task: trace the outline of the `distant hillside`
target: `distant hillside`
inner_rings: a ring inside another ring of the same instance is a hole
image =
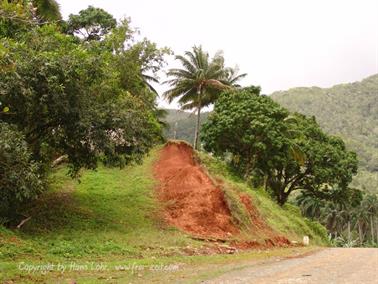
[[[316,87],[306,88],[294,88],[287,91],[280,91],[272,94],[272,98],[291,111],[296,111],[307,115],[314,116],[325,131],[332,134],[342,137],[350,149],[357,152],[360,162],[360,172],[357,177],[354,185],[363,189],[373,192],[378,192],[378,73],[359,82],[337,85],[330,88],[320,88]]]
[[[342,137],[350,149],[357,152],[360,162],[360,168],[358,176],[354,179],[354,186],[372,192],[378,192],[378,74],[367,78],[360,82],[337,85],[331,88],[320,88],[316,87],[308,88],[294,88],[287,91],[276,92],[272,94],[272,98],[290,110],[299,112],[307,115],[314,116],[325,131],[331,134],[337,135]],[[169,110],[167,121],[171,127],[166,133],[166,137],[170,138],[174,137],[175,122],[177,122],[176,128],[177,132],[176,138],[184,140],[192,143],[194,135],[195,121],[196,115],[176,110]],[[204,124],[209,114],[209,112],[203,114],[201,121]]]
[[[177,139],[186,141],[193,144],[196,119],[197,116],[193,113],[179,110],[171,109],[167,109],[168,114],[165,120],[169,125],[169,128],[165,132],[165,137],[169,139]],[[201,124],[203,124],[207,119],[209,112],[202,112],[201,115]]]

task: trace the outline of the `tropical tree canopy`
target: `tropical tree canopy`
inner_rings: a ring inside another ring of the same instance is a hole
[[[4,144],[0,177],[6,199],[0,200],[0,207],[5,208],[14,208],[39,194],[42,190],[45,177],[57,157],[66,156],[71,175],[77,176],[81,167],[95,168],[100,161],[106,165],[121,166],[140,161],[153,145],[162,140],[162,125],[159,120],[163,113],[158,110],[156,103],[156,95],[147,84],[143,72],[148,69],[152,77],[164,64],[163,56],[168,49],[160,49],[148,40],[138,41],[131,40],[134,31],[129,28],[129,21],[124,21],[110,30],[98,31],[101,41],[92,40],[84,42],[71,35],[64,34],[57,24],[42,24],[35,21],[32,14],[22,8],[17,15],[19,7],[15,4],[7,4],[7,13],[24,17],[20,24],[12,25],[6,19],[0,22],[1,34],[12,34],[12,37],[1,37],[0,42],[0,78],[1,100],[0,122],[4,131],[12,139],[19,141],[9,148],[7,139]],[[13,152],[11,156],[3,154],[9,149]],[[30,182],[30,188],[25,190],[26,182]],[[19,168],[12,164],[19,161]],[[0,209],[4,212],[11,212],[6,209]],[[25,171],[29,171],[30,175],[25,175]]]
[[[90,5],[88,8],[80,11],[78,15],[71,14],[66,24],[67,33],[74,35],[74,34],[79,36],[86,41],[103,39],[103,37],[107,34],[115,27],[117,23],[113,16],[104,10],[100,8],[96,8]]]
[[[296,125],[289,119],[290,113],[266,96],[261,96],[259,88],[251,87],[222,93],[215,105],[214,111],[210,116],[203,129],[203,139],[205,149],[219,156],[233,155],[233,165],[247,177],[251,177],[256,185],[264,185],[281,206],[286,202],[291,192],[301,189],[322,196],[327,195],[335,186],[345,191],[357,170],[357,159],[355,153],[347,151],[342,140],[338,138],[326,135],[320,128],[314,119],[296,115]]]

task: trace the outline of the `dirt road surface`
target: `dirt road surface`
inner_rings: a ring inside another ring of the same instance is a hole
[[[262,283],[271,284],[275,283],[280,284],[305,284],[309,283],[326,284],[378,284],[378,249],[370,248],[329,248],[304,257],[281,260],[246,267],[229,272],[214,279],[202,282],[200,283],[215,283],[219,284],[238,283],[245,283],[258,284]]]

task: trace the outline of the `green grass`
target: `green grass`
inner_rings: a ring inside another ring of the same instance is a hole
[[[251,197],[252,201],[271,228],[294,241],[301,242],[304,235],[309,236],[313,244],[318,245],[328,245],[328,241],[327,232],[325,228],[317,222],[312,221],[302,216],[298,207],[288,204],[281,207],[269,197],[266,191],[262,189],[254,189],[247,185],[242,179],[232,172],[224,162],[208,155],[204,153],[197,153],[198,158],[214,178],[224,182],[222,187],[225,192],[225,197],[230,207],[236,209],[230,212],[235,215],[234,218],[241,221],[242,224],[248,224],[246,213],[238,198],[241,193],[247,194]]]
[[[152,169],[160,148],[158,147],[151,152],[141,165],[133,165],[122,169],[108,168],[101,166],[95,171],[86,170],[81,172],[80,182],[73,180],[66,175],[67,167],[58,168],[50,177],[50,190],[39,199],[26,207],[23,213],[33,217],[19,230],[8,230],[0,226],[0,280],[11,280],[17,283],[37,282],[58,283],[57,279],[63,283],[67,283],[68,279],[79,279],[81,283],[100,283],[106,281],[112,283],[143,282],[147,279],[157,281],[174,277],[185,278],[198,271],[203,271],[204,276],[224,270],[218,267],[247,259],[260,257],[259,252],[242,253],[237,255],[195,256],[190,257],[185,254],[184,249],[194,250],[202,246],[203,242],[194,240],[187,235],[162,223],[161,212],[162,205],[157,200],[154,189],[157,185],[154,179]],[[201,154],[201,159],[215,179],[220,178],[224,180],[226,201],[231,209],[235,221],[243,228],[247,228],[250,222],[246,210],[238,198],[241,191],[250,194],[262,214],[273,228],[298,240],[305,234],[310,235],[319,244],[323,243],[321,237],[323,228],[300,217],[298,210],[292,207],[280,208],[261,191],[252,190],[229,171],[224,164],[206,155]],[[40,272],[32,273],[18,269],[19,263],[38,265],[51,263],[55,264],[62,263],[67,269],[72,263],[80,265],[90,265],[92,262],[114,268],[117,264],[128,265],[177,264],[184,265],[185,269],[173,272],[155,271],[144,271],[142,278],[134,271],[99,270],[67,271],[61,275],[54,269],[44,275]],[[290,250],[272,250],[261,254],[266,257],[278,254],[290,254]]]
[[[72,180],[66,176],[67,169],[63,167],[57,170],[51,177],[51,190],[24,210],[32,219],[23,226],[21,231],[10,231],[0,227],[0,276],[11,276],[17,273],[16,265],[21,261],[26,261],[32,263],[70,261],[83,261],[107,259],[108,260],[157,257],[179,254],[179,248],[187,246],[196,247],[202,244],[198,241],[194,241],[188,236],[172,228],[167,227],[159,221],[161,205],[154,196],[154,188],[156,184],[153,178],[152,166],[157,156],[157,148],[145,160],[142,165],[136,165],[120,169],[100,167],[95,171],[86,170],[81,173],[80,182]]]

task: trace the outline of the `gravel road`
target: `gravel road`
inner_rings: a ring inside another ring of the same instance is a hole
[[[370,248],[330,248],[318,252],[308,256],[296,258],[280,260],[266,263],[253,265],[229,272],[214,279],[202,282],[203,283],[215,283],[220,284],[233,283],[246,283],[257,284],[264,283],[271,284],[275,283],[282,284],[301,284],[305,283],[330,284],[378,284],[378,249]]]

